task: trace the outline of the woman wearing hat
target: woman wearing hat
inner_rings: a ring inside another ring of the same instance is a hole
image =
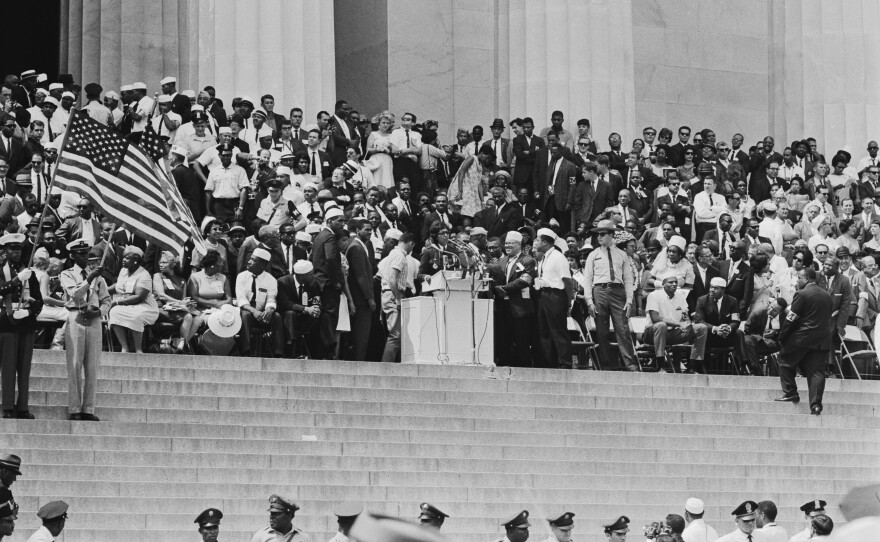
[[[176,325],[180,327],[180,338],[176,346],[179,351],[183,350],[184,344],[189,342],[197,329],[193,324],[194,316],[191,311],[195,304],[185,297],[186,285],[186,280],[179,275],[180,261],[170,252],[165,251],[160,255],[159,266],[160,272],[153,274],[153,292],[158,302],[161,307],[159,317],[157,321]]]
[[[155,323],[159,315],[158,305],[152,294],[152,282],[149,272],[142,267],[143,251],[136,246],[127,246],[123,254],[122,269],[115,285],[110,288],[114,298],[110,305],[109,322],[124,352],[132,352],[142,353],[142,342],[144,326]],[[133,341],[129,343],[129,335]]]
[[[195,303],[195,310],[192,327],[194,333],[198,331],[204,321],[201,311],[219,308],[233,302],[231,286],[228,277],[222,272],[222,260],[220,254],[213,250],[208,250],[201,260],[202,267],[199,271],[193,272],[187,283],[186,290],[187,294]]]
[[[205,249],[218,252],[221,262],[221,272],[226,273],[229,267],[228,262],[228,252],[226,246],[221,238],[223,231],[223,226],[217,219],[211,216],[206,216],[202,222],[202,230],[205,241]],[[192,267],[199,269],[203,268],[202,260],[204,256],[197,250],[193,250]]]

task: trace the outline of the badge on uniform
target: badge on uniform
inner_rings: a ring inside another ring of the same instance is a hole
[[[789,313],[786,319],[789,322],[795,322],[798,317],[798,315],[793,312],[789,311]]]

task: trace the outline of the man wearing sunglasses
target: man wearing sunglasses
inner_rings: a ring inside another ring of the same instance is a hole
[[[63,239],[65,243],[80,239],[84,239],[93,246],[100,239],[101,227],[100,222],[93,216],[93,204],[86,198],[81,198],[76,206],[79,215],[67,219],[56,232],[57,237]]]

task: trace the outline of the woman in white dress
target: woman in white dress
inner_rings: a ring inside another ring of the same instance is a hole
[[[117,282],[110,290],[113,297],[109,314],[109,323],[121,345],[123,351],[131,353],[133,345],[134,352],[142,353],[142,342],[144,326],[155,323],[159,315],[157,303],[152,294],[152,279],[148,271],[142,267],[143,251],[135,246],[127,246],[123,254],[122,267]],[[129,343],[129,332],[133,342]]]
[[[393,160],[391,156],[397,149],[390,141],[391,131],[394,125],[394,116],[390,113],[384,112],[379,115],[378,130],[370,133],[367,143],[367,151],[364,159],[370,159],[378,163],[378,167],[373,170],[373,175],[374,181],[377,186],[383,186],[387,189],[395,186],[393,171]]]

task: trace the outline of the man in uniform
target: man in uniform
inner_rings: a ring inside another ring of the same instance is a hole
[[[763,534],[755,531],[756,527],[756,513],[758,506],[754,501],[749,500],[744,502],[731,513],[735,516],[737,529],[719,538],[717,542],[764,542],[765,539]]]
[[[338,530],[335,536],[328,542],[348,542],[349,538],[348,535],[351,528],[355,521],[363,510],[363,504],[355,502],[345,502],[336,507],[333,514],[337,516]]]
[[[67,517],[68,504],[63,501],[53,501],[46,504],[39,509],[37,515],[42,521],[42,525],[28,540],[28,542],[54,542],[55,539],[64,529]]]
[[[685,520],[689,523],[682,533],[682,539],[686,542],[713,542],[718,539],[718,535],[714,528],[706,524],[703,518],[704,514],[704,503],[701,499],[695,498],[688,498],[685,504]]]
[[[802,531],[792,536],[789,542],[804,542],[810,538],[812,534],[811,529],[811,522],[814,517],[820,515],[825,515],[825,506],[828,504],[823,500],[818,499],[806,503],[799,508],[804,514],[804,520],[806,524],[806,528]]]
[[[816,283],[817,273],[813,268],[804,268],[798,272],[798,290],[794,296],[790,310],[779,336],[781,347],[778,363],[783,395],[775,401],[798,403],[800,399],[795,381],[796,369],[800,366],[808,380],[811,414],[820,415],[822,411],[822,399],[825,383],[825,370],[829,351],[831,351],[833,326],[829,325],[832,315],[832,297]]]
[[[634,294],[634,278],[627,254],[615,246],[613,242],[616,229],[614,222],[610,220],[601,220],[594,229],[599,241],[599,247],[588,255],[583,271],[585,283],[593,286],[585,291],[586,302],[590,313],[595,319],[601,359],[606,360],[613,360],[608,339],[610,319],[613,323],[622,362],[627,370],[636,372],[637,368],[628,320]]]
[[[214,508],[209,508],[201,513],[193,522],[199,525],[198,529],[204,542],[217,542],[219,531],[219,524],[224,514],[218,509]]]
[[[630,519],[626,516],[619,516],[616,520],[603,526],[604,532],[609,542],[625,542],[629,528]]]
[[[0,498],[0,510],[6,502],[11,502],[14,508],[12,516],[17,516],[18,508],[13,499],[10,489],[11,486],[21,474],[20,465],[21,467],[21,460],[17,455],[8,454],[0,458],[0,496],[4,492],[8,493],[8,498]],[[3,516],[0,513],[0,523],[2,523]],[[3,533],[0,527],[0,538],[2,538]],[[11,529],[8,534],[11,534]]]
[[[529,514],[528,510],[523,510],[501,525],[506,529],[506,536],[497,542],[526,542],[529,537],[529,528],[531,525],[528,520]]]
[[[420,514],[418,518],[422,526],[428,526],[433,527],[439,530],[442,526],[445,520],[449,516],[434,506],[428,503],[421,503],[420,508]]]
[[[68,371],[69,420],[100,421],[95,414],[96,383],[102,348],[101,316],[109,314],[110,298],[105,280],[101,276],[103,269],[99,264],[103,255],[101,249],[93,249],[86,240],[78,239],[68,244],[67,249],[74,263],[73,267],[60,273],[59,280],[64,293],[65,307],[69,312],[65,332],[65,349]]]
[[[9,489],[4,487],[0,487],[0,540],[13,534],[18,508]]]
[[[303,532],[293,525],[292,521],[299,506],[291,499],[274,494],[270,497],[268,510],[270,513],[269,526],[256,532],[253,536],[251,542],[291,542]]]
[[[571,512],[565,512],[547,518],[552,533],[545,542],[571,542],[571,536],[574,526],[573,518],[575,514]]]

